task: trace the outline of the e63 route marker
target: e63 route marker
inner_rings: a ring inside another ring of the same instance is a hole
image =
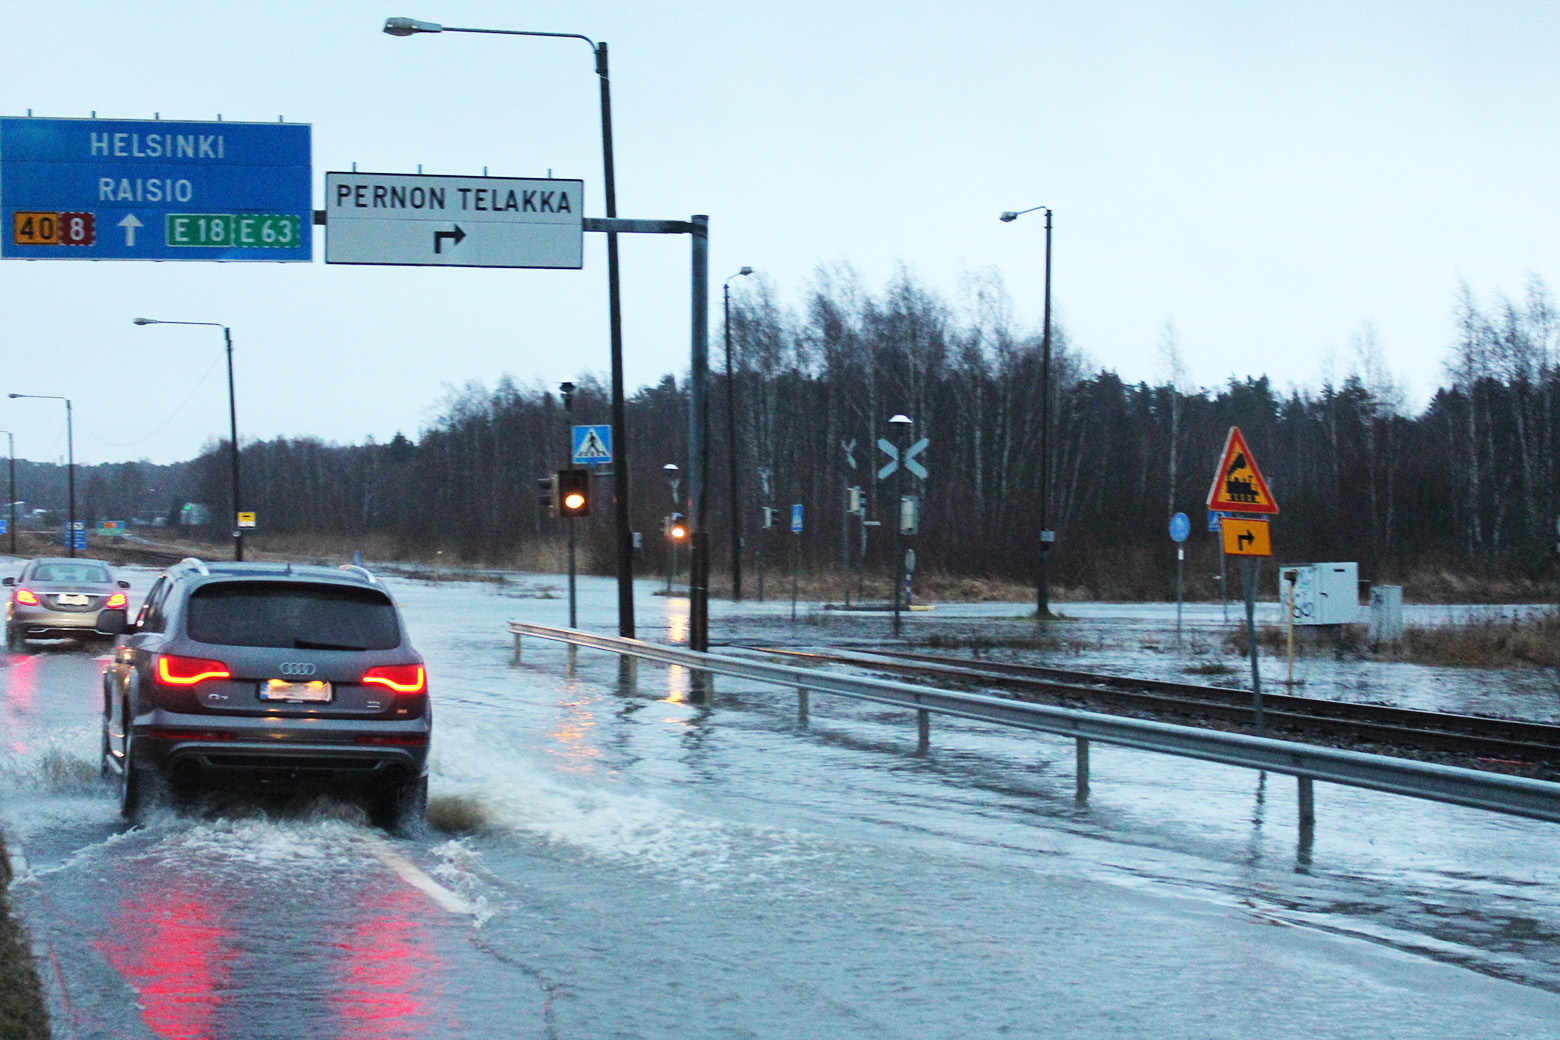
[[[325,181],[326,263],[343,264],[573,269],[583,267],[584,184],[582,180],[327,172]]]
[[[1238,427],[1232,426],[1227,436],[1226,444],[1205,504],[1210,510],[1277,515],[1279,509]]]
[[[1270,557],[1272,553],[1268,521],[1228,517],[1221,520],[1221,534],[1224,553],[1229,555]]]
[[[70,119],[0,117],[0,258],[100,260],[312,261],[312,189],[311,128],[306,124]]]

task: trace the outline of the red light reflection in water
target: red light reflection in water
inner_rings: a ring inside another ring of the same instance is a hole
[[[337,937],[333,945],[342,955],[333,958],[339,984],[328,999],[340,1020],[339,1040],[395,1040],[432,1035],[430,989],[442,978],[442,960],[429,949],[423,918],[431,909],[425,897],[399,885],[363,894],[353,902],[359,916]],[[440,1024],[437,1036],[454,1035],[446,1022]]]
[[[12,735],[10,745],[16,752],[25,752],[28,746],[24,738],[33,711],[37,690],[42,659],[36,656],[20,655],[14,657],[12,664],[5,674],[3,712],[4,732]]]
[[[144,1021],[159,1037],[198,1040],[214,1037],[214,1017],[223,1001],[233,957],[232,932],[210,900],[190,892],[174,891],[145,901],[125,900],[110,923],[110,934],[95,944],[121,974],[137,988]]]

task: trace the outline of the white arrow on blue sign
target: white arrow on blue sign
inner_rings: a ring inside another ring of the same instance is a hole
[[[1174,542],[1180,543],[1186,540],[1190,532],[1190,521],[1185,513],[1177,512],[1172,517],[1169,524],[1169,530],[1170,536]]]

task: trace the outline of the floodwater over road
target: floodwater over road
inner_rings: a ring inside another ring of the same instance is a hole
[[[562,624],[568,613],[558,578],[524,578],[500,584],[389,580],[429,666],[436,709],[431,815],[475,828],[391,838],[367,826],[359,808],[323,801],[211,803],[128,830],[96,769],[100,660],[76,648],[5,657],[0,673],[0,827],[25,860],[12,894],[40,946],[62,1036],[86,1037],[1089,1037],[1542,1037],[1560,1020],[1560,915],[1554,826],[1317,784],[1315,835],[1299,836],[1292,779],[1096,745],[1090,800],[1075,801],[1071,742],[938,718],[928,754],[917,754],[913,714],[816,696],[802,724],[793,691],[719,679],[713,706],[697,703],[689,673],[530,640],[515,666],[505,620]],[[711,632],[748,639],[876,635],[877,620],[791,628],[787,611],[716,604]],[[685,629],[686,600],[651,595],[655,582],[641,587],[641,637],[676,640]],[[582,581],[582,627],[615,633],[611,581]]]

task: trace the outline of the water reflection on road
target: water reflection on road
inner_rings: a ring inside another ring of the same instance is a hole
[[[1560,1017],[1560,912],[1552,827],[1318,785],[1316,834],[1300,839],[1292,779],[1097,746],[1089,800],[1075,801],[1069,743],[939,718],[923,754],[909,713],[817,697],[802,721],[793,691],[722,680],[710,704],[687,672],[531,641],[513,666],[505,619],[561,624],[566,604],[516,586],[391,582],[429,666],[437,707],[433,787],[435,814],[462,807],[472,831],[388,839],[366,826],[360,810],[331,802],[206,804],[126,831],[95,774],[98,661],[67,652],[12,659],[0,672],[0,822],[31,862],[13,890],[34,932],[56,957],[66,1023],[78,1037],[265,1038],[731,1036],[1359,1037],[1540,1036]],[[614,632],[611,583],[584,582],[581,625]],[[676,636],[687,600],[641,597],[644,628]],[[51,753],[78,768],[41,768]]]

